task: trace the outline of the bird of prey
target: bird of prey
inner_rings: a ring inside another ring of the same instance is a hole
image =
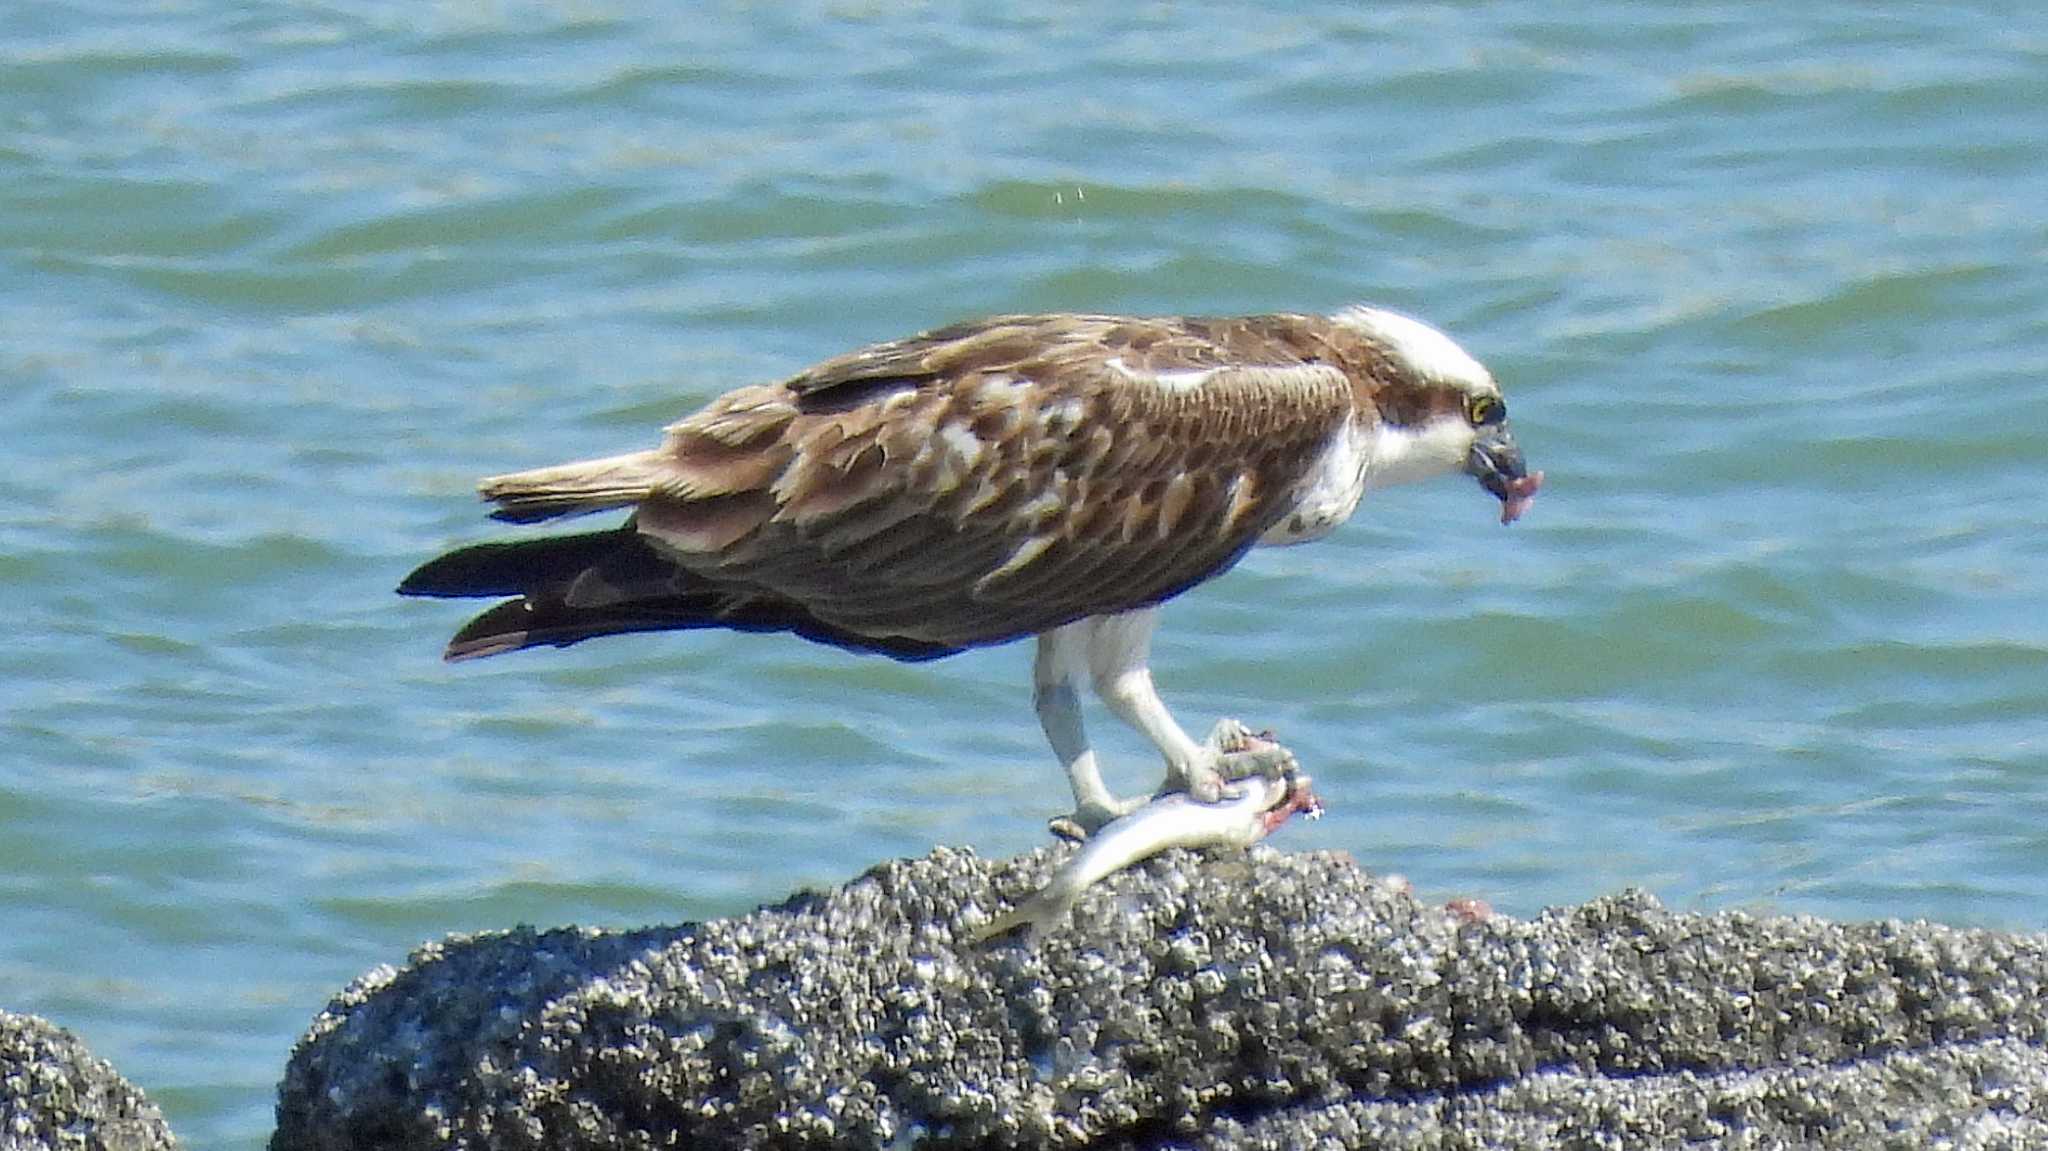
[[[778,633],[913,662],[1035,636],[1034,709],[1074,792],[1073,822],[1092,832],[1143,801],[1117,799],[1105,785],[1081,721],[1081,681],[1165,757],[1165,789],[1211,800],[1220,794],[1233,725],[1198,743],[1177,724],[1156,692],[1147,663],[1159,604],[1231,567],[1253,548],[1322,538],[1348,518],[1367,491],[1462,470],[1498,499],[1503,524],[1519,517],[1540,486],[1511,437],[1500,387],[1486,369],[1438,329],[1392,311],[1357,305],[1329,315],[1275,314],[1220,318],[1070,314],[1008,315],[962,323],[836,356],[779,383],[739,387],[671,426],[654,449],[496,476],[479,483],[496,519],[524,523],[630,507],[625,524],[600,531],[475,545],[447,553],[413,571],[397,590],[411,596],[510,596],[464,625],[445,648],[450,661],[629,632],[712,627]]]

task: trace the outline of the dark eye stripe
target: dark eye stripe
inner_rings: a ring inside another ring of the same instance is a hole
[[[1476,425],[1487,425],[1501,423],[1506,417],[1506,406],[1503,400],[1489,396],[1476,396],[1468,399],[1466,405],[1466,413],[1469,420]]]

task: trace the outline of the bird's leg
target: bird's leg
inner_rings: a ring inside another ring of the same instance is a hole
[[[1086,651],[1093,620],[1082,620],[1039,635],[1033,670],[1035,708],[1046,736],[1069,779],[1077,807],[1072,815],[1053,820],[1053,831],[1069,838],[1082,839],[1116,818],[1142,805],[1145,799],[1118,800],[1103,782],[1094,751],[1089,745],[1084,728],[1077,683],[1086,664]]]
[[[1218,766],[1219,752],[1192,740],[1173,718],[1158,695],[1148,668],[1142,665],[1119,668],[1106,675],[1098,673],[1093,683],[1099,696],[1111,710],[1155,745],[1166,759],[1166,775],[1161,789],[1165,791],[1185,791],[1198,800],[1212,803],[1221,797],[1223,778]]]
[[[1166,776],[1162,791],[1184,791],[1198,800],[1215,803],[1229,780],[1281,771],[1294,760],[1278,743],[1254,737],[1242,724],[1231,720],[1220,721],[1205,743],[1195,743],[1173,718],[1156,691],[1148,666],[1150,641],[1158,610],[1148,608],[1122,615],[1095,619],[1086,652],[1095,690],[1111,710],[1155,745],[1166,759]]]

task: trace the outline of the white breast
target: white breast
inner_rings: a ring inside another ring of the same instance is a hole
[[[1366,474],[1371,455],[1368,433],[1362,433],[1352,420],[1346,419],[1319,455],[1294,508],[1260,538],[1260,545],[1284,545],[1314,540],[1328,534],[1349,517],[1360,502],[1366,487]]]

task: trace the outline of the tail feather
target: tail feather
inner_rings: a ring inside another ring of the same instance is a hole
[[[489,477],[478,483],[481,496],[499,506],[491,516],[505,522],[528,523],[628,506],[647,498],[667,477],[666,454],[658,449],[581,461]]]
[[[725,585],[701,578],[659,552],[630,524],[620,528],[584,534],[470,546],[437,557],[406,576],[397,589],[401,594],[438,597],[511,596],[472,619],[449,642],[443,656],[453,662],[539,646],[566,646],[600,636],[649,631],[715,628],[762,632],[786,631],[819,642],[915,662],[952,654],[957,648],[896,636],[864,636],[817,618],[800,604],[754,589]]]
[[[552,585],[565,585],[590,569],[632,551],[644,552],[646,560],[658,562],[658,558],[631,526],[576,535],[480,544],[451,551],[424,564],[407,575],[396,590],[404,596],[459,597],[522,595]]]
[[[808,640],[850,650],[880,654],[904,662],[921,662],[957,653],[959,648],[901,637],[860,635],[820,620],[790,602],[713,591],[652,597],[602,606],[580,606],[549,595],[529,595],[505,600],[475,617],[453,636],[444,651],[444,659],[455,662],[541,646],[565,647],[593,638],[637,632],[718,628],[751,632],[789,632]]]
[[[557,599],[522,596],[498,604],[473,618],[449,640],[443,659],[456,662],[540,646],[566,647],[584,640],[608,635],[717,626],[717,621],[703,612],[704,602],[679,599],[666,603],[631,604],[602,608],[575,607]]]

